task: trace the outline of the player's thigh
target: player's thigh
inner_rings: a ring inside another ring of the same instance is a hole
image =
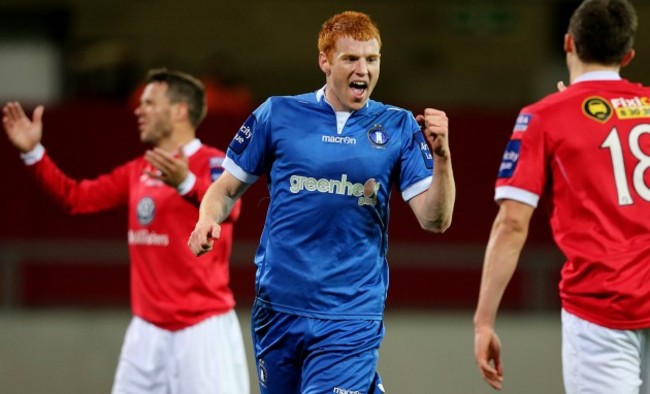
[[[169,381],[172,338],[171,332],[159,328],[137,317],[133,317],[127,330],[120,354],[112,391],[113,394],[167,394]]]
[[[174,356],[176,368],[175,381],[172,385],[174,394],[212,393],[217,394],[246,394],[250,392],[247,366],[243,341],[238,320],[234,310],[224,314],[213,316],[190,327],[179,331],[174,334]]]
[[[379,321],[365,321],[361,320],[339,321],[311,320],[317,327],[311,327],[314,334],[314,341],[309,344],[308,355],[304,362],[302,380],[302,393],[314,394],[337,393],[356,393],[383,392],[375,388],[382,383],[376,371],[379,354],[379,348],[384,335],[383,323]]]
[[[566,394],[598,393],[607,394],[638,394],[642,383],[641,378],[642,343],[639,331],[631,330],[614,330],[600,326],[579,318],[563,310],[562,315],[562,351],[563,371]]]
[[[302,364],[297,350],[304,345],[303,341],[306,327],[303,318],[273,311],[263,307],[256,303],[252,311],[251,326],[253,343],[260,394],[301,394],[300,387]]]

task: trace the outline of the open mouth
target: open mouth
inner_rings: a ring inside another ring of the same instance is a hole
[[[365,82],[356,81],[350,83],[349,86],[353,93],[357,96],[362,96],[365,92],[367,88],[367,83]]]

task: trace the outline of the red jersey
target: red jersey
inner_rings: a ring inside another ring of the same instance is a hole
[[[535,206],[543,192],[548,193],[551,227],[555,241],[566,257],[559,288],[563,307],[571,313],[599,325],[615,329],[650,328],[650,89],[621,79],[613,72],[598,72],[584,75],[581,81],[570,85],[565,91],[552,94],[538,102],[522,109],[505,152],[496,184],[496,199],[512,199]]]
[[[164,329],[178,330],[192,325],[212,315],[224,313],[233,309],[234,299],[229,283],[229,261],[232,245],[233,222],[238,218],[240,210],[240,200],[234,207],[228,220],[221,225],[221,236],[210,253],[197,257],[189,249],[187,241],[198,219],[198,206],[208,187],[223,171],[221,164],[225,155],[222,151],[202,144],[196,139],[182,149],[189,162],[189,169],[196,179],[191,189],[182,195],[175,189],[149,176],[144,172],[154,170],[143,157],[132,160],[93,180],[76,181],[66,176],[47,155],[29,167],[45,190],[71,214],[81,214],[97,212],[128,204],[128,241],[130,257],[131,287],[131,303],[133,314]]]

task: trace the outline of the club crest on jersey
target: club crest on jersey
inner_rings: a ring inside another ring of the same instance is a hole
[[[267,370],[265,366],[265,363],[263,359],[259,359],[258,364],[258,370],[259,380],[260,384],[264,387],[267,387],[268,378],[268,374]]]
[[[589,97],[582,104],[583,113],[589,117],[599,122],[604,123],[608,121],[611,117],[613,112],[610,103],[606,99],[597,96]]]
[[[510,140],[505,150],[499,170],[498,178],[510,178],[513,174],[516,168],[520,154],[521,140]]]
[[[209,160],[209,164],[211,181],[213,182],[223,173],[224,169],[222,165],[223,165],[224,158],[218,157],[211,157]]]
[[[374,146],[379,147],[383,147],[387,143],[389,139],[389,135],[385,131],[382,125],[376,123],[373,127],[368,130],[367,134],[369,139]]]
[[[144,226],[149,225],[153,220],[155,216],[155,203],[153,199],[149,197],[143,197],[138,203],[136,209],[137,219],[140,224]]]
[[[235,135],[230,143],[229,148],[237,154],[241,154],[246,148],[250,142],[253,136],[253,131],[255,128],[256,123],[256,119],[254,115],[250,115]]]

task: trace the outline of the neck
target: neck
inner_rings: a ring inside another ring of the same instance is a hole
[[[177,152],[190,142],[195,138],[195,133],[194,129],[188,128],[177,128],[167,137],[159,141],[156,145],[157,147],[169,152]]]
[[[589,72],[600,71],[609,71],[620,72],[620,66],[616,65],[606,65],[594,63],[586,63],[579,61],[572,62],[568,60],[569,71],[570,75],[570,81],[571,83],[579,77],[584,74]]]

